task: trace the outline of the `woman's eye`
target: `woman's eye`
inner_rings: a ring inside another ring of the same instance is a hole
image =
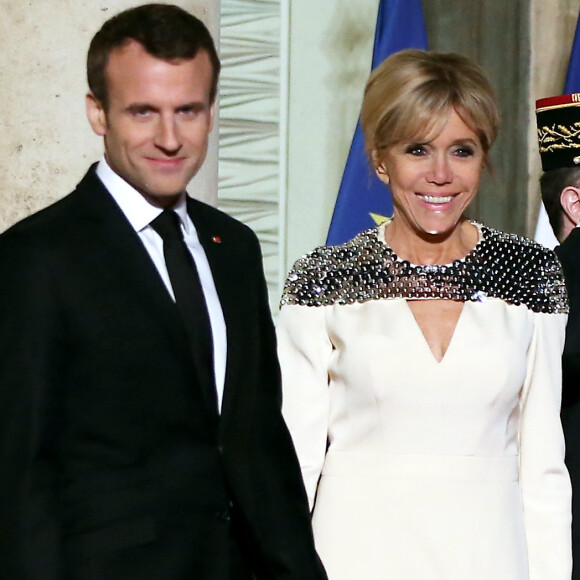
[[[458,147],[455,152],[456,155],[460,157],[470,157],[474,155],[474,149],[468,146],[461,146],[463,147]]]
[[[406,149],[406,153],[416,156],[420,156],[425,154],[427,152],[425,146],[418,144],[410,144]]]

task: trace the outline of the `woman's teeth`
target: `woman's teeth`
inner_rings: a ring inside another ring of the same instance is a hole
[[[436,196],[422,195],[420,196],[425,202],[435,204],[440,204],[449,203],[453,198],[452,196],[448,196],[442,197]]]

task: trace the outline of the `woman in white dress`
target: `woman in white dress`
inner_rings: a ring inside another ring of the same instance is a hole
[[[395,217],[340,246],[320,247],[297,262],[285,283],[278,330],[284,393],[284,413],[295,443],[313,512],[313,524],[318,550],[331,580],[569,580],[571,572],[570,521],[570,489],[559,417],[561,380],[560,361],[568,305],[559,263],[552,252],[520,236],[506,234],[465,219],[462,213],[473,199],[497,131],[499,115],[490,86],[476,63],[458,55],[409,50],[394,54],[372,73],[366,88],[362,116],[367,151],[379,178],[392,189]]]

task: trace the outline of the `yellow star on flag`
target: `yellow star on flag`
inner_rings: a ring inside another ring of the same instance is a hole
[[[391,218],[382,215],[370,212],[369,213],[369,214],[377,226],[380,225],[386,221]]]

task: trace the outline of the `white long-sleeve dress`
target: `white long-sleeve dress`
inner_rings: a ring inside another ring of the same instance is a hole
[[[527,240],[478,225],[481,239],[470,255],[447,266],[422,267],[400,260],[384,242],[384,226],[365,232],[343,246],[320,248],[297,262],[286,283],[278,327],[279,351],[283,377],[283,410],[298,453],[313,513],[316,545],[331,580],[569,580],[571,572],[570,485],[564,462],[564,446],[559,418],[560,400],[560,360],[568,307],[559,264],[551,252]],[[465,302],[450,344],[441,362],[436,361],[409,307],[408,299],[451,298]]]

